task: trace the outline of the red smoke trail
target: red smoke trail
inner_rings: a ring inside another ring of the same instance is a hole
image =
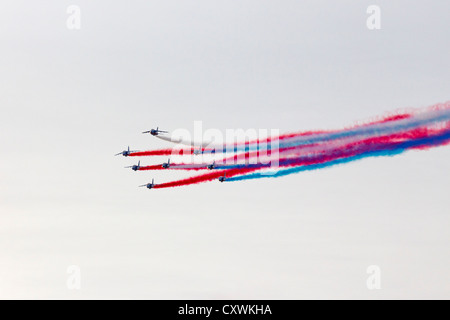
[[[164,156],[171,155],[172,153],[172,149],[159,149],[161,150],[144,151],[134,152],[129,155],[130,157],[149,156]]]
[[[134,152],[129,154],[130,157],[151,156],[164,156],[177,155],[181,156],[186,155],[191,155],[195,153],[196,152],[200,152],[200,149],[195,148],[185,149],[178,149],[175,148],[171,149],[162,149],[154,150],[142,151]],[[203,153],[211,152],[215,149],[206,148],[202,148],[201,151]]]
[[[207,164],[194,164],[176,163],[172,163],[168,168],[164,168],[162,164],[146,166],[141,167],[138,169],[139,171],[158,170],[187,170],[191,171],[206,170],[207,168]]]
[[[163,168],[162,164],[157,164],[159,165],[153,165],[140,167],[138,170],[140,171],[153,170],[162,170],[164,169],[165,171],[165,168]]]
[[[252,168],[244,169],[238,168],[236,169],[232,169],[216,171],[209,173],[180,180],[159,184],[155,185],[153,188],[157,189],[164,188],[176,187],[200,183],[210,181],[217,179],[225,174],[227,178],[247,173],[256,170]]]

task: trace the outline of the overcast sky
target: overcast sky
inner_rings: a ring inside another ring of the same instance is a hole
[[[155,178],[155,183],[170,181],[187,175],[181,172],[135,172],[122,168],[138,160],[112,156],[130,145],[132,149],[153,149],[172,145],[140,132],[157,126],[171,131],[182,128],[193,131],[194,120],[202,120],[204,129],[277,129],[281,132],[341,128],[401,108],[422,107],[450,100],[449,1],[295,1],[242,0],[224,1],[81,1],[41,1],[5,0],[0,3],[0,131],[2,151],[0,161],[0,298],[78,299],[107,298],[192,299],[411,298],[450,298],[450,238],[449,227],[450,147],[443,147],[427,151],[412,151],[396,157],[371,159],[313,172],[307,172],[282,178],[229,183],[214,182],[175,189],[148,190],[136,187]],[[378,5],[381,10],[381,30],[369,30],[366,25],[368,5]],[[368,290],[366,283],[369,265],[378,265],[381,271],[381,290]],[[67,29],[68,5],[77,5],[81,11],[81,29]],[[81,269],[81,290],[70,290],[66,284],[71,264]],[[156,164],[167,159],[142,158],[142,164]]]

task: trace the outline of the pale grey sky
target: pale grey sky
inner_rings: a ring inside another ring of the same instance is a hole
[[[136,187],[153,179],[160,183],[185,175],[178,172],[133,172],[122,168],[137,160],[112,156],[129,145],[137,150],[171,146],[167,143],[139,132],[158,126],[170,130],[181,128],[192,130],[194,120],[202,120],[205,128],[248,128],[278,129],[283,132],[313,129],[340,128],[396,109],[426,106],[450,100],[449,1],[285,1],[91,1],[2,1],[0,5],[0,110],[2,146],[0,165],[0,298],[76,299],[81,298],[264,299],[335,298],[450,298],[449,168],[450,147],[444,147],[424,152],[412,152],[393,158],[378,158],[283,178],[221,184],[217,182],[176,189],[150,190]],[[381,8],[381,30],[367,30],[367,6],[375,4]],[[381,290],[368,290],[366,268],[372,264],[381,267]],[[69,30],[66,25],[68,5],[77,5],[81,10],[81,30]],[[70,264],[81,268],[81,290],[69,290],[66,284]],[[142,159],[143,164],[159,163],[167,159]]]

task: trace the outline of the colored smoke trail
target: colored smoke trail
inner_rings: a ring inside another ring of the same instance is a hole
[[[181,155],[179,156],[188,155],[192,155],[195,151],[195,149],[191,148],[189,149],[159,149],[155,150],[141,151],[133,152],[128,155],[131,157],[154,156],[162,156]]]
[[[196,146],[196,149],[200,148],[207,152],[213,152],[220,153],[244,151],[244,147],[261,144],[270,143],[275,140],[282,140],[295,138],[312,136],[322,134],[330,134],[339,132],[340,130],[320,130],[315,131],[306,131],[294,133],[289,133],[278,136],[261,139],[242,142],[238,142],[237,144],[227,144],[215,145],[210,141],[206,141],[196,142],[190,139],[185,139],[178,137],[159,135],[155,136],[159,139],[177,144],[192,146]],[[374,125],[392,122],[407,119],[414,115],[411,113],[402,113],[391,115],[386,115],[362,124],[353,126],[355,129],[362,128]],[[232,148],[237,145],[237,150]]]
[[[395,148],[387,146],[386,149],[367,151],[366,153],[350,156],[346,158],[340,158],[323,162],[318,162],[313,164],[294,167],[286,169],[281,169],[275,172],[268,174],[263,172],[259,172],[232,177],[226,182],[249,180],[264,178],[276,178],[298,173],[305,171],[311,171],[360,160],[370,157],[388,157],[398,155],[410,149],[424,149],[432,147],[444,145],[450,143],[450,132],[445,132],[440,135],[424,138],[414,141],[409,141],[398,144]]]
[[[346,129],[329,131],[315,131],[292,133],[251,142],[241,143],[234,145],[230,145],[226,144],[214,147],[202,148],[200,152],[207,153],[230,153],[247,152],[263,150],[273,150],[272,144],[276,141],[275,149],[284,149],[308,144],[321,143],[328,143],[333,140],[355,137],[358,138],[390,134],[401,131],[410,130],[421,127],[431,125],[437,122],[450,121],[450,103],[440,104],[427,108],[426,111],[405,113],[392,116],[388,116],[375,121],[360,125],[356,125]],[[168,149],[140,152],[129,155],[131,156],[172,155],[181,154],[191,154],[201,149],[189,149],[174,150]]]
[[[129,154],[129,157],[133,157],[150,156],[166,156],[171,155],[172,151],[172,149],[158,149],[160,150],[142,151],[134,152]]]
[[[156,156],[164,156],[179,155],[177,156],[190,155],[197,153],[195,152],[202,153],[215,153],[215,149],[202,148],[204,149],[193,148],[189,148],[179,149],[175,148],[169,149],[165,148],[167,149],[162,149],[143,151],[139,151],[133,152],[128,155],[131,157]]]
[[[434,130],[419,130],[409,133],[410,140],[398,141],[391,142],[389,137],[381,137],[360,142],[349,146],[345,149],[334,149],[324,154],[314,155],[310,155],[299,158],[280,160],[280,167],[295,167],[287,169],[281,169],[277,172],[269,174],[265,173],[251,173],[266,168],[270,168],[270,165],[249,165],[242,167],[218,171],[181,180],[154,186],[160,188],[183,186],[205,182],[217,179],[225,174],[228,182],[262,178],[265,177],[279,177],[308,170],[315,170],[338,164],[359,160],[367,157],[380,156],[392,156],[403,152],[410,149],[419,149],[446,144],[450,142],[450,129],[448,125],[446,128],[437,132]]]
[[[382,117],[367,123],[359,124],[338,130],[307,131],[287,134],[239,143],[222,145],[215,148],[202,144],[197,147],[192,144],[188,147],[133,152],[129,156],[155,156],[190,155],[199,153],[214,154],[214,162],[205,163],[170,163],[170,166],[160,164],[140,167],[139,171],[158,170],[204,170],[214,163],[213,171],[188,178],[154,185],[155,189],[167,188],[191,185],[211,181],[224,176],[226,182],[266,178],[275,178],[306,171],[311,171],[360,160],[369,157],[387,157],[397,155],[413,149],[423,150],[434,147],[450,144],[450,102],[423,109],[410,111],[399,114]],[[165,140],[177,143],[184,143],[166,136]]]
[[[203,170],[207,169],[206,164],[194,164],[172,163],[174,164],[170,164],[170,166],[166,168],[164,168],[162,164],[153,165],[147,166],[143,166],[139,168],[139,171],[160,170],[195,170],[195,171],[199,170]]]
[[[250,168],[248,169],[233,169],[216,171],[209,173],[180,180],[159,184],[155,185],[154,188],[156,189],[176,187],[184,186],[201,183],[218,179],[220,176],[221,178],[225,174],[227,178],[244,173],[254,171]]]
[[[355,148],[356,147],[364,147],[364,145],[368,145],[373,148],[376,144],[384,144],[403,141],[410,139],[417,139],[429,136],[441,132],[438,130],[434,130],[426,127],[424,128],[420,128],[405,132],[384,136],[375,137],[361,140],[359,139],[343,139],[328,143],[329,144],[314,144],[307,146],[293,147],[282,149],[280,149],[276,159],[281,165],[293,159],[297,159],[306,156],[321,154],[325,154],[328,152],[347,151]],[[243,168],[258,165],[257,163],[240,163],[236,161],[237,157],[225,159],[224,164],[219,164],[215,166],[218,169]],[[244,160],[248,160],[255,154],[250,152],[249,157]],[[269,160],[274,160],[269,157],[266,158]],[[232,162],[234,164],[226,164]],[[268,163],[266,160],[264,163]]]
[[[292,158],[297,158],[303,155],[322,153],[339,148],[344,149],[350,149],[355,144],[359,145],[371,143],[371,144],[383,142],[386,143],[390,141],[397,141],[419,137],[429,133],[430,129],[424,128],[392,135],[373,138],[364,140],[346,139],[339,140],[335,143],[323,145],[324,144],[314,144],[306,146],[296,147],[291,147],[279,150],[279,152],[273,155],[268,154],[263,163],[272,163],[271,161],[275,159],[278,161],[285,162]],[[253,167],[257,166],[262,167],[261,162],[248,163],[249,159],[262,160],[257,158],[262,156],[257,151],[217,160],[214,161],[215,169],[228,169],[249,167]],[[152,170],[205,170],[209,164],[205,163],[196,164],[194,163],[171,163],[169,167],[165,167],[161,164],[140,167],[139,170],[143,171]]]

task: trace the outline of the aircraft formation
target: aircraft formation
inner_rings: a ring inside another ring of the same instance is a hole
[[[306,171],[318,170],[371,157],[385,157],[396,156],[410,150],[425,150],[450,144],[450,101],[419,109],[409,109],[381,116],[366,122],[335,130],[305,131],[283,134],[276,137],[217,146],[200,147],[186,144],[185,148],[171,148],[141,151],[127,149],[115,155],[129,157],[169,156],[167,161],[160,164],[143,166],[139,160],[137,164],[126,167],[136,171],[161,170],[182,170],[202,173],[187,178],[157,184],[153,182],[142,185],[150,189],[170,188],[191,185],[211,181],[228,182],[281,177]],[[179,145],[181,140],[165,136],[168,132],[157,128],[142,132]],[[192,160],[186,163],[171,161],[169,157],[177,154],[198,157],[202,155],[201,163]],[[202,160],[205,155],[213,155],[213,160],[206,163]],[[262,150],[266,152],[265,158],[261,158]],[[276,141],[275,148],[271,142]],[[236,161],[238,158],[245,161]],[[266,146],[266,150],[261,147]]]
[[[130,146],[125,150],[114,155],[116,156],[121,155],[125,157],[134,156],[138,156],[141,151],[137,150],[130,150]],[[157,128],[141,132],[144,134],[150,134],[153,136],[158,136],[161,134],[168,134],[168,131],[160,130],[158,126]],[[140,159],[137,164],[124,167],[126,168],[130,168],[134,171],[138,171],[142,169],[141,162]],[[206,151],[202,148],[192,148],[191,153],[195,155],[203,154]],[[149,189],[153,189],[158,185],[154,183],[154,179],[151,180],[153,182],[138,186],[140,187],[145,187]],[[171,167],[170,158],[159,166],[163,169],[168,169]],[[214,160],[213,162],[204,166],[203,165],[204,169],[212,170],[216,168]],[[227,180],[225,172],[224,175],[217,178],[218,181],[223,182]]]

